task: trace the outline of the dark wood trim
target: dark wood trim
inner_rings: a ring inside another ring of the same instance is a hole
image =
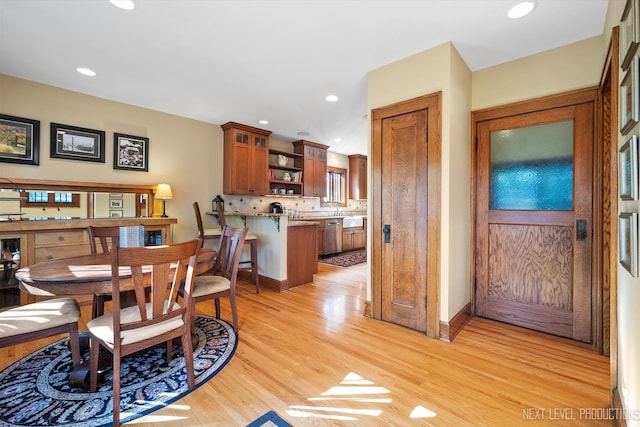
[[[382,240],[381,236],[382,222],[382,203],[381,198],[382,178],[381,174],[382,166],[381,146],[382,138],[382,120],[389,117],[426,109],[428,110],[428,122],[427,155],[428,161],[427,176],[428,184],[427,195],[428,199],[427,218],[427,245],[429,249],[427,255],[427,316],[426,335],[435,338],[439,337],[439,309],[441,258],[441,184],[442,162],[441,154],[442,148],[441,126],[442,106],[442,91],[371,110],[372,124],[371,172],[372,194],[372,251],[371,273],[373,318],[381,320],[381,295],[382,273],[381,256]]]
[[[613,425],[616,427],[626,427],[627,424],[624,415],[624,410],[620,396],[617,388],[612,390],[611,399],[610,417],[613,421]]]
[[[372,309],[372,305],[371,301],[365,301],[364,314],[363,312],[364,317],[371,318],[373,318]]]
[[[609,177],[609,187],[603,180],[603,194],[608,191],[610,196],[608,210],[603,214],[609,219],[608,236],[607,241],[607,221],[603,222],[603,244],[609,244],[608,258],[602,258],[602,269],[603,277],[608,274],[608,306],[603,306],[603,311],[609,309],[609,319],[608,330],[609,342],[603,344],[603,354],[607,354],[607,348],[610,361],[610,385],[612,406],[615,407],[616,395],[619,402],[618,390],[618,336],[617,307],[618,229],[616,220],[618,209],[618,164],[619,94],[618,86],[619,76],[619,27],[615,26],[612,31],[610,43],[602,74],[600,86],[600,94],[609,94],[609,117],[600,116],[598,121],[608,122],[608,126],[603,126],[603,137],[607,138],[603,148],[610,159],[609,166],[610,170],[603,170],[603,175]],[[605,288],[603,303],[607,302],[607,293]]]
[[[263,275],[259,275],[259,280],[260,286],[274,290],[280,293],[287,291],[289,289],[289,285],[287,280],[277,280]],[[248,282],[252,283],[252,277],[251,272],[247,271],[238,271],[238,277]]]
[[[452,342],[455,337],[472,318],[471,310],[472,308],[472,304],[468,303],[448,322],[440,321],[440,340],[447,342]]]

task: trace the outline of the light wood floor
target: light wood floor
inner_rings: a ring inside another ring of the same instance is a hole
[[[609,426],[612,422],[588,418],[602,418],[605,413],[597,411],[608,407],[609,361],[584,345],[479,318],[472,320],[451,343],[444,343],[403,327],[363,317],[365,298],[365,264],[345,269],[322,265],[314,283],[280,294],[264,289],[258,296],[250,284],[241,284],[239,300],[240,320],[239,343],[234,357],[222,371],[208,382],[171,406],[129,424],[140,426],[243,426],[269,410],[274,410],[294,426],[587,426]],[[43,341],[0,350],[0,369],[43,345]],[[212,313],[212,306],[200,304],[197,311]],[[230,318],[227,303],[223,300],[223,318]]]

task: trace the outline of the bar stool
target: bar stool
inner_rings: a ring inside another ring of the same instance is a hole
[[[257,248],[258,242],[258,236],[249,232],[246,236],[244,243],[249,245],[250,249],[250,260],[240,261],[238,271],[251,271],[252,279],[256,287],[256,293],[259,293],[259,283],[258,260]],[[224,213],[221,205],[219,203],[216,207],[220,228],[212,228],[204,229],[201,214],[198,203],[194,201],[193,205],[199,232],[199,236],[204,240],[213,239],[220,239],[223,230],[226,224]]]

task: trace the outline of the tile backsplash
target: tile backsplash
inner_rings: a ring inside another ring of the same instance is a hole
[[[275,202],[280,202],[284,209],[291,209],[300,212],[302,216],[324,215],[335,212],[336,208],[328,207],[322,207],[320,204],[320,199],[316,197],[298,197],[256,196],[230,195],[221,195],[225,203],[225,211],[242,212],[268,212],[270,203]],[[367,211],[367,200],[348,200],[347,207],[339,207],[339,210],[346,215],[354,215],[352,214],[366,215]],[[214,209],[211,204],[206,210]]]

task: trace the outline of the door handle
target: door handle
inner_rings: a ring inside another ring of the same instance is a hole
[[[384,235],[384,243],[390,243],[390,226],[389,224],[385,224],[382,231],[383,231]]]
[[[576,220],[576,241],[585,241],[587,238],[587,221],[585,220]]]

